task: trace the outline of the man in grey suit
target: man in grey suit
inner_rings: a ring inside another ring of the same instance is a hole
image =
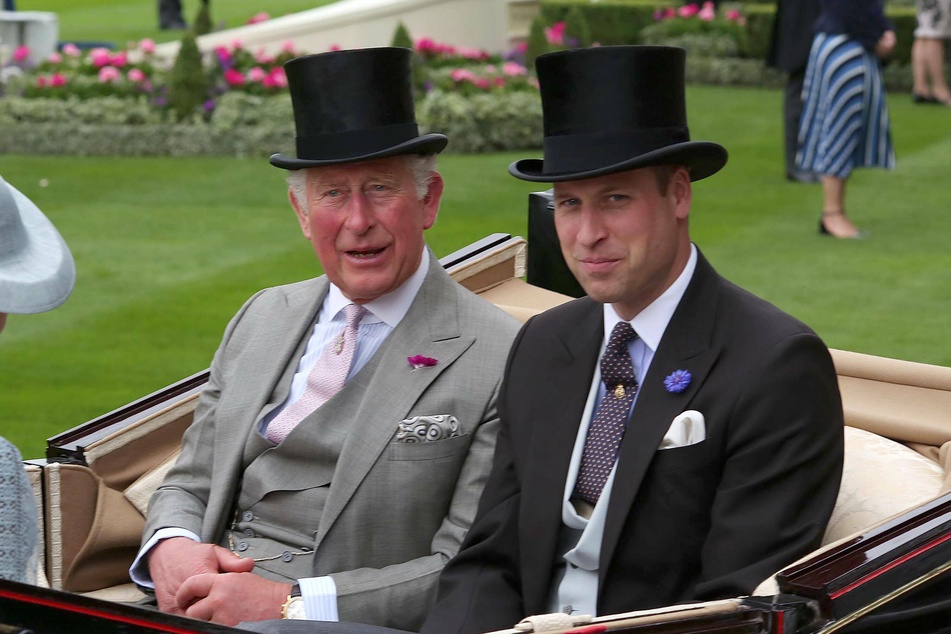
[[[417,630],[434,599],[438,572],[457,551],[471,523],[491,463],[498,423],[496,397],[507,352],[519,324],[451,280],[426,247],[422,233],[435,222],[444,181],[435,169],[435,156],[448,142],[442,134],[418,135],[411,88],[411,51],[385,48],[305,56],[286,63],[297,131],[297,158],[274,154],[270,163],[289,172],[289,196],[305,237],[311,242],[326,274],[315,279],[261,291],[249,300],[228,325],[192,424],[184,436],[181,457],[152,498],[140,553],[131,573],[143,585],[153,584],[160,609],[226,624],[283,617],[351,621]]]

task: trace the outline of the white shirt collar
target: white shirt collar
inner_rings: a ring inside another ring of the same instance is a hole
[[[395,328],[405,316],[413,302],[428,273],[430,256],[428,249],[424,246],[419,266],[415,272],[397,289],[362,305],[371,313],[363,318],[362,323],[384,322],[391,328]],[[333,319],[344,308],[353,302],[345,297],[339,287],[331,283],[327,294],[319,312],[318,321],[323,322],[329,319]]]
[[[692,277],[696,267],[698,257],[695,245],[691,243],[691,249],[687,264],[682,272],[670,287],[660,296],[633,318],[630,323],[639,337],[651,351],[656,351],[668,324],[681,300]],[[606,341],[616,324],[622,320],[611,304],[605,304],[603,312],[604,326],[604,340]]]

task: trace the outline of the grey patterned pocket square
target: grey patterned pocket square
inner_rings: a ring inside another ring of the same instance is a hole
[[[430,442],[456,437],[460,435],[458,420],[453,415],[445,414],[441,415],[418,416],[405,419],[399,423],[395,441],[407,443]]]

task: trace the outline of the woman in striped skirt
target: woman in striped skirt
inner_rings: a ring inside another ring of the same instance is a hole
[[[846,181],[855,167],[873,167],[894,168],[895,160],[885,99],[880,61],[891,54],[895,45],[894,30],[884,14],[881,0],[822,0],[820,16],[815,25],[816,33],[810,54],[803,91],[804,106],[800,127],[797,169],[820,175],[823,186],[824,205],[819,224],[820,233],[839,238],[859,238],[863,235],[847,216],[844,203]]]

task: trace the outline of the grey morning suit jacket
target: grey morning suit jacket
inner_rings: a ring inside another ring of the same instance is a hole
[[[257,432],[258,421],[286,398],[294,371],[329,285],[325,277],[261,291],[247,302],[229,324],[212,365],[209,383],[202,393],[194,421],[184,436],[182,455],[152,499],[142,543],[161,527],[183,527],[200,535],[203,541],[225,545],[238,500],[258,499],[258,508],[280,508],[280,521],[310,538],[305,545],[315,550],[307,576],[331,575],[336,585],[340,620],[417,630],[435,599],[437,577],[447,560],[456,553],[472,521],[490,468],[499,422],[495,404],[505,359],[519,323],[451,280],[433,256],[427,276],[408,313],[363,369],[336,395],[291,433],[289,448],[321,444],[321,429],[344,430],[335,470],[315,467],[306,455],[292,449],[286,461],[274,460]],[[462,436],[424,443],[394,443],[398,423],[410,416],[450,414],[458,419]],[[255,460],[269,460],[262,491],[242,490],[242,475]],[[438,364],[413,371],[406,358],[417,355],[435,358]],[[280,561],[257,564],[260,569],[280,570]],[[286,573],[291,579],[300,572],[291,566]]]

